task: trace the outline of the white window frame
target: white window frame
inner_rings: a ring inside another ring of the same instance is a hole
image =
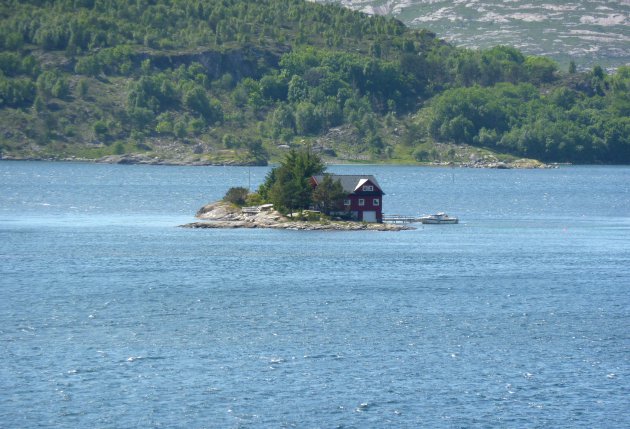
[[[349,199],[344,199],[344,206],[350,206],[351,204],[351,200]]]
[[[376,198],[374,198],[373,201],[373,206],[380,206],[380,199]]]
[[[365,206],[365,199],[364,199],[360,198],[362,199],[358,199],[358,206]]]
[[[364,185],[362,188],[363,191],[366,192],[370,192],[374,190],[374,187],[371,185]]]

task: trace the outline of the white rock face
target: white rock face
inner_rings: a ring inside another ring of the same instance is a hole
[[[220,201],[204,205],[196,214],[196,218],[207,220],[220,220],[229,221],[244,220],[245,215],[242,214],[239,208],[224,202]]]

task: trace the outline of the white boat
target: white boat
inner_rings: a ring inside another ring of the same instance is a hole
[[[422,224],[457,224],[459,219],[455,217],[451,217],[443,212],[441,212],[436,214],[428,215],[420,217],[419,219]]]

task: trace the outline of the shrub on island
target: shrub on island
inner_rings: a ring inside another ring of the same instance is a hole
[[[231,203],[241,207],[245,205],[248,197],[249,191],[247,188],[241,187],[231,187],[226,193],[224,197],[223,196],[223,201]]]

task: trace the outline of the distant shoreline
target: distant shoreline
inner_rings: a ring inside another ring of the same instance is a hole
[[[263,167],[268,166],[250,162],[226,161],[222,162],[200,160],[196,159],[172,159],[133,154],[113,155],[95,159],[72,157],[67,158],[25,157],[6,156],[0,157],[0,161],[23,161],[46,162],[64,162],[119,165],[150,165],[173,166],[228,166],[241,167],[254,166]],[[379,162],[332,162],[328,159],[326,165],[377,165],[400,166],[441,167],[474,168],[503,169],[539,169],[556,168],[562,165],[574,165],[570,163],[553,163],[547,164],[536,160],[524,159],[519,159],[511,162],[495,161],[485,161],[481,160],[468,162],[439,162],[417,163]]]

